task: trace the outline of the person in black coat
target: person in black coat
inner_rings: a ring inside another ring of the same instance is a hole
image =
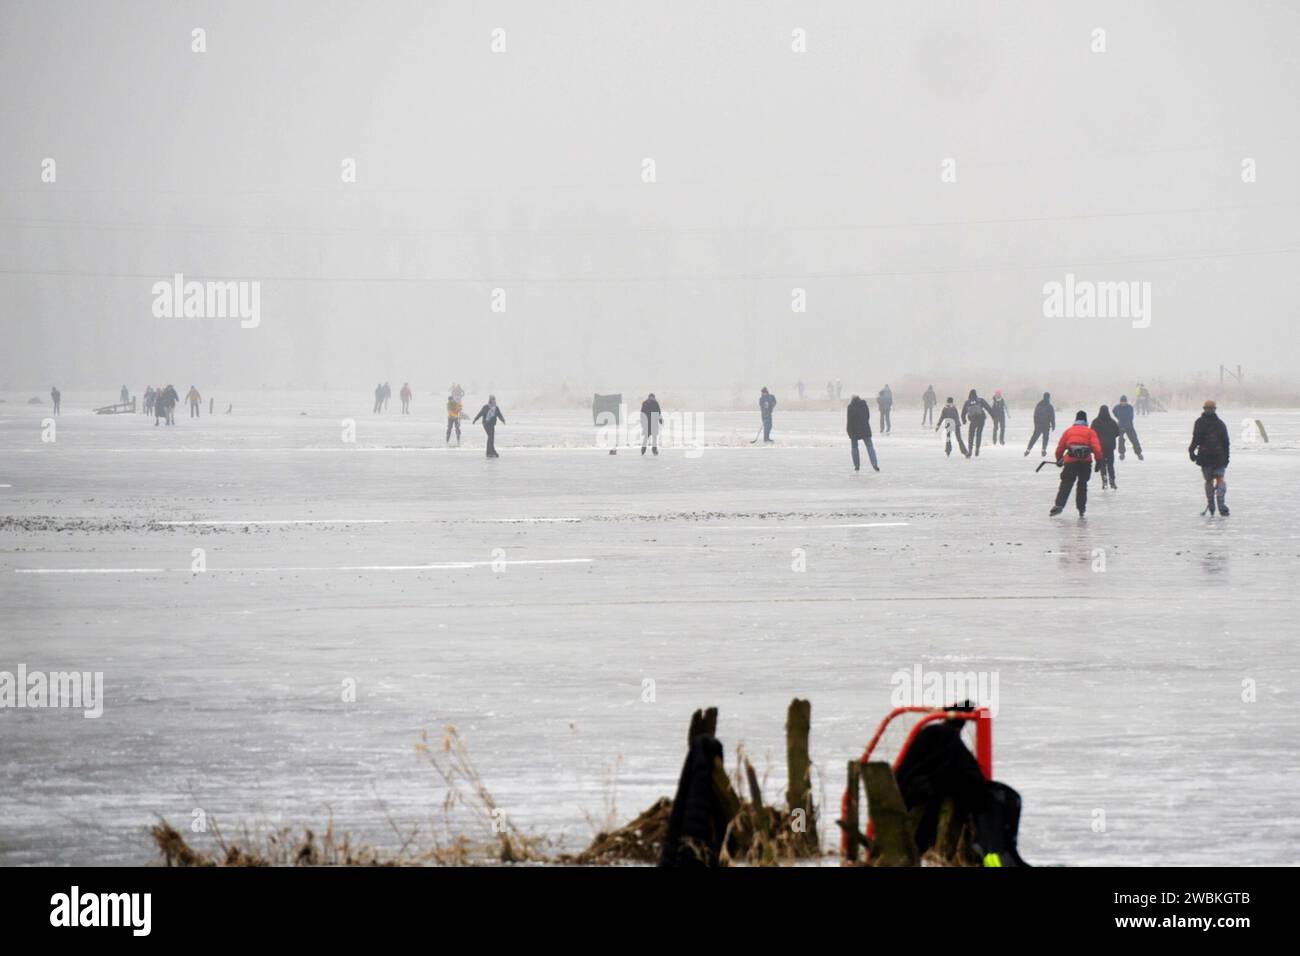
[[[960,416],[955,404],[954,400],[951,396],[946,399],[946,403],[940,415],[934,431],[945,428],[945,455],[950,456],[952,448],[952,438],[955,434],[960,451],[963,456],[967,456],[967,450],[962,437]]]
[[[993,426],[992,443],[1005,445],[1006,424],[1008,416],[1008,407],[1000,389],[995,391],[991,409],[991,415]]]
[[[481,419],[487,438],[486,458],[500,458],[494,446],[495,429],[497,422],[506,423],[504,416],[496,402],[495,395],[489,395],[488,401],[474,418],[471,423],[478,423]]]
[[[1114,460],[1117,442],[1121,434],[1120,426],[1111,415],[1108,406],[1102,405],[1090,426],[1097,435],[1102,447],[1103,456],[1095,462],[1095,470],[1101,474],[1103,491],[1109,486],[1112,490],[1116,489]]]
[[[1226,485],[1225,472],[1229,462],[1230,442],[1227,426],[1217,415],[1217,404],[1212,400],[1207,400],[1203,406],[1203,413],[1195,424],[1192,439],[1188,450],[1191,461],[1199,465],[1203,475],[1207,506],[1203,514],[1214,515],[1216,508],[1222,516],[1229,516],[1229,510],[1226,504]]]
[[[1050,432],[1054,430],[1056,426],[1054,408],[1051,403],[1050,392],[1044,392],[1042,400],[1036,404],[1033,415],[1034,425],[1034,432],[1023,455],[1027,456],[1041,435],[1042,449],[1041,457],[1046,457]]]
[[[776,397],[763,386],[758,404],[760,412],[764,443],[769,443],[773,441],[770,437],[773,421],[773,411],[777,403]]]
[[[962,409],[961,418],[963,423],[969,423],[969,430],[967,438],[967,457],[978,456],[982,434],[987,415],[992,409],[988,402],[977,395],[976,390],[972,388],[969,393],[968,398]]]
[[[889,434],[892,430],[891,412],[893,401],[892,392],[888,384],[878,393],[877,401],[880,417],[880,428],[883,434]]]
[[[860,470],[860,456],[857,442],[864,441],[870,461],[874,471],[879,471],[878,461],[872,440],[871,419],[870,409],[866,401],[857,395],[853,395],[847,407],[847,417],[846,430],[851,442],[851,455],[855,472]]]
[[[641,405],[640,418],[642,429],[642,438],[641,455],[646,453],[647,442],[652,442],[652,450],[654,455],[658,455],[658,446],[659,429],[663,422],[661,408],[654,394],[650,393]]]

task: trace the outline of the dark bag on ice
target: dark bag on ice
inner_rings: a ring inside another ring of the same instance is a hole
[[[956,819],[971,824],[976,852],[986,865],[1028,866],[1019,856],[1016,844],[1021,802],[1018,793],[1008,786],[985,778],[975,757],[963,742],[961,734],[965,721],[947,720],[923,728],[907,752],[895,776],[908,811],[919,809],[915,840],[921,854],[935,846],[941,809],[945,800],[951,800]]]

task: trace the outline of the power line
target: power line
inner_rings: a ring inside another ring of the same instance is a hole
[[[1227,212],[1280,210],[1300,206],[1300,201],[1285,201],[1271,204],[1249,204],[1031,216],[835,225],[772,227],[759,226],[580,229],[528,229],[524,228],[475,230],[427,229],[394,229],[338,226],[334,227],[298,226],[268,227],[240,224],[101,222],[86,220],[29,218],[25,219],[0,219],[0,225],[41,228],[81,228],[99,230],[138,231],[242,232],[271,235],[304,234],[327,235],[368,234],[415,237],[440,236],[463,238],[517,236],[582,236],[601,237],[625,235],[707,235],[841,232],[1015,224],[1184,215]]]
[[[566,276],[542,277],[491,275],[450,277],[410,276],[313,276],[198,273],[204,281],[258,281],[333,284],[425,284],[438,285],[508,283],[523,285],[568,284],[634,284],[638,283],[789,280],[804,281],[827,279],[913,277],[1010,271],[1042,271],[1143,263],[1205,261],[1300,253],[1300,245],[1273,249],[1245,250],[1181,255],[1129,257],[1056,263],[1002,263],[949,269],[807,272],[755,274],[751,273],[618,276]],[[147,273],[63,270],[28,270],[0,268],[0,275],[36,277],[144,279],[156,282],[169,280],[176,270]]]

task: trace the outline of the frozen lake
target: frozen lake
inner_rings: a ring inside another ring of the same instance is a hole
[[[823,839],[830,850],[845,769],[888,707],[898,670],[981,672],[998,679],[995,774],[1022,793],[1021,853],[1035,864],[1295,864],[1300,837],[1296,573],[1300,568],[1300,412],[1223,408],[1234,441],[1227,519],[1204,519],[1200,476],[1184,452],[1196,411],[1138,419],[1146,460],[1120,462],[1117,494],[1092,481],[1089,519],[1047,518],[1057,473],[1023,457],[1028,409],[1013,409],[1009,443],[972,460],[949,458],[910,406],[898,406],[893,435],[876,439],[883,472],[851,472],[842,410],[777,411],[776,447],[751,446],[757,414],[705,411],[703,454],[609,455],[594,448],[588,411],[515,407],[504,395],[499,461],[484,460],[482,430],[467,426],[464,448],[444,449],[440,400],[421,395],[414,416],[371,416],[366,395],[237,395],[233,413],[157,429],[144,417],[90,415],[94,397],[67,393],[54,442],[41,442],[42,408],[11,392],[0,409],[0,670],[104,672],[104,716],[93,720],[71,710],[0,710],[0,864],[142,863],[155,858],[146,831],[161,815],[183,830],[200,807],[228,833],[243,825],[335,826],[386,848],[401,844],[391,824],[427,833],[443,794],[413,749],[422,731],[456,725],[489,789],[521,828],[584,846],[613,802],[624,820],[675,789],[691,710],[715,704],[730,769],[738,743],[769,773],[768,798],[784,793],[784,710],[792,695],[812,700],[812,749],[828,804]],[[1237,441],[1245,414],[1264,419],[1271,443]],[[355,443],[340,440],[346,416],[357,420]],[[194,549],[203,549],[207,572],[191,573]],[[1057,406],[1062,428],[1076,407]]]

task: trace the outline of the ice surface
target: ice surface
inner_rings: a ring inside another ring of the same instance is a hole
[[[145,862],[153,857],[146,830],[160,815],[184,829],[200,806],[228,832],[242,824],[324,825],[394,848],[412,826],[427,834],[443,793],[413,750],[421,730],[456,725],[495,797],[521,827],[583,846],[613,803],[625,819],[674,789],[692,709],[716,704],[729,764],[742,743],[778,800],[784,791],[784,707],[795,694],[812,700],[812,746],[830,819],[836,812],[845,769],[887,708],[899,668],[997,674],[996,774],[1023,794],[1022,853],[1033,863],[1295,864],[1300,824],[1295,574],[1300,566],[1300,412],[1224,409],[1234,436],[1244,415],[1265,419],[1272,443],[1237,443],[1228,475],[1230,519],[1203,519],[1200,476],[1185,455],[1194,411],[1138,419],[1147,459],[1120,462],[1117,494],[1092,483],[1089,519],[1047,518],[1057,474],[1022,456],[1029,409],[1012,409],[1011,441],[972,460],[948,458],[908,402],[896,406],[894,435],[876,438],[883,472],[853,474],[840,410],[776,412],[776,447],[750,446],[756,413],[705,412],[708,446],[697,459],[673,449],[656,458],[595,450],[586,410],[536,410],[506,401],[497,462],[483,459],[481,430],[467,427],[465,448],[444,449],[440,401],[418,397],[414,416],[370,416],[367,395],[233,395],[235,412],[159,429],[142,416],[92,416],[94,397],[67,393],[55,443],[41,443],[41,408],[12,393],[0,408],[0,609],[0,670],[103,670],[107,702],[98,721],[64,710],[0,710],[0,864]],[[162,521],[333,521],[335,523],[166,525]],[[21,573],[39,569],[134,569],[136,573]],[[205,548],[208,573],[190,574],[192,548]],[[358,421],[355,445],[339,440],[346,416]],[[340,700],[346,678],[357,680],[357,702]],[[807,571],[792,571],[793,549],[805,549]],[[655,681],[655,701],[642,702],[643,680]],[[1246,680],[1257,683],[1257,700],[1242,701]]]

